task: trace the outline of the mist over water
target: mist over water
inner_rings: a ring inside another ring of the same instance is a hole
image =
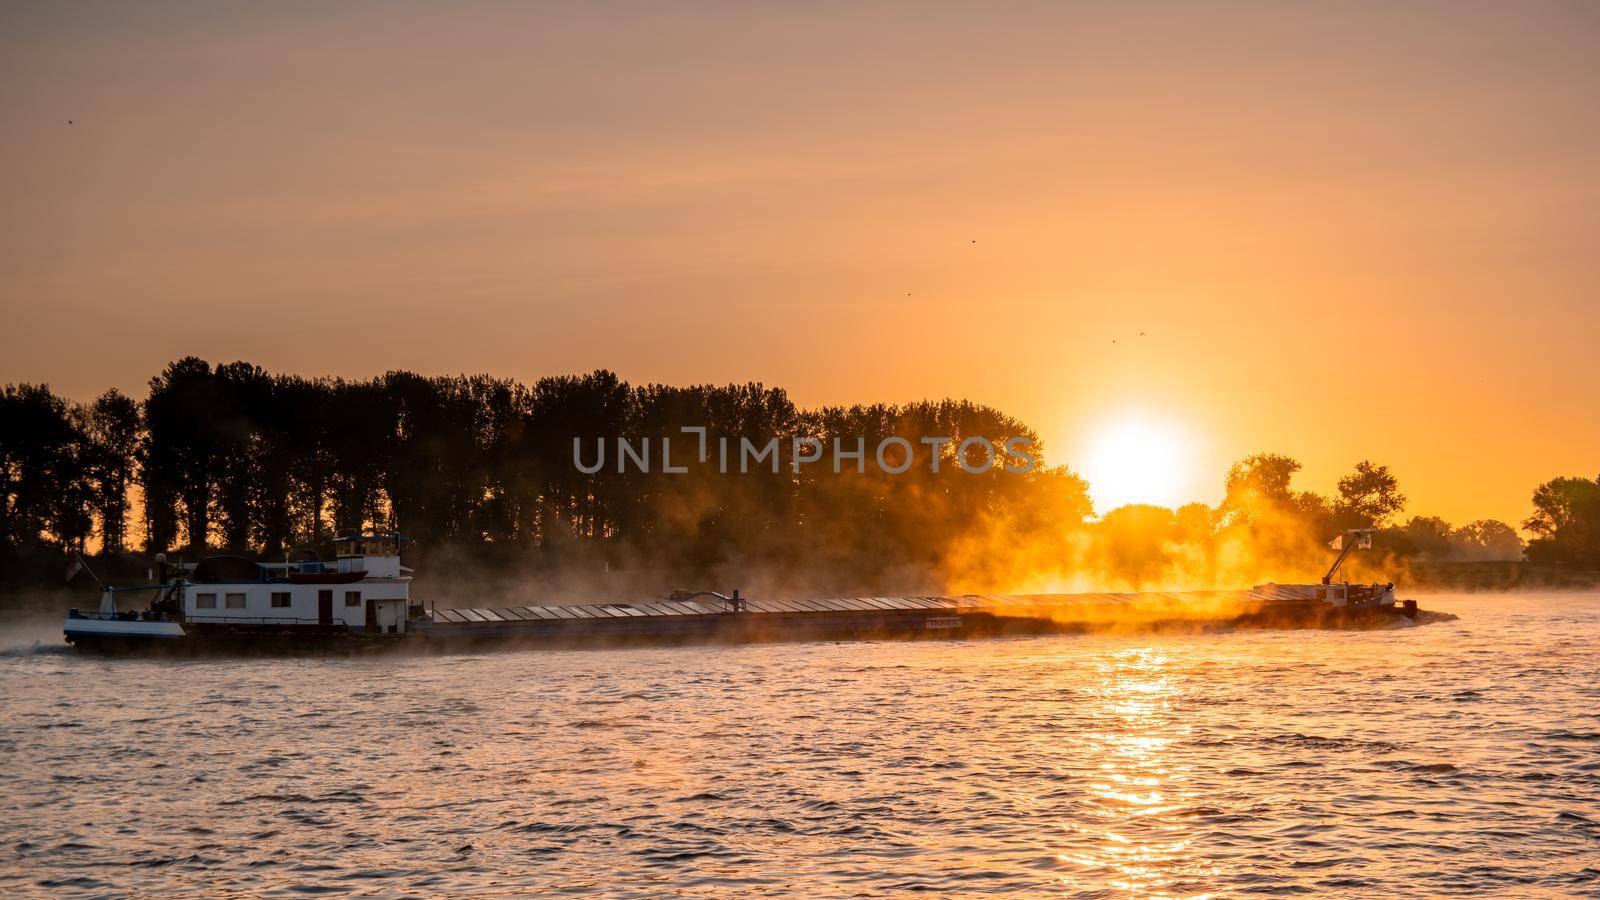
[[[1184,635],[1099,634],[965,642],[804,644],[316,659],[119,660],[66,653],[50,629],[5,631],[1,659],[0,894],[248,891],[475,893],[542,889],[632,895],[964,893],[978,890],[1160,897],[1338,889],[1363,895],[1594,894],[1600,878],[1600,594],[1428,596],[1423,605],[1458,614],[1458,621],[1374,631],[1248,631]]]

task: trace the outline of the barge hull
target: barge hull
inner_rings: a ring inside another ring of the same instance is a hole
[[[1277,602],[1257,591],[1048,595],[979,595],[742,601],[737,606],[700,600],[654,601],[643,603],[436,609],[428,617],[409,619],[403,632],[342,626],[154,622],[75,617],[67,620],[66,637],[78,647],[109,652],[142,651],[177,653],[292,653],[363,652],[399,647],[441,651],[508,647],[544,647],[830,640],[941,639],[1104,630],[1187,630],[1234,627],[1366,627],[1390,622],[1406,613],[1392,605],[1337,608],[1314,602]]]

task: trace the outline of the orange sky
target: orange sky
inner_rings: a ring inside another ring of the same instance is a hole
[[[1533,486],[1554,475],[1600,473],[1600,52],[1600,3],[1118,3],[696,4],[7,4],[0,8],[0,381],[44,381],[80,400],[111,384],[135,393],[168,360],[188,353],[309,374],[485,371],[524,379],[607,366],[633,382],[768,381],[806,405],[958,395],[1001,407],[1041,430],[1053,461],[1076,465],[1108,424],[1134,415],[1171,422],[1197,438],[1182,493],[1214,503],[1227,462],[1262,449],[1304,460],[1304,487],[1323,490],[1363,456],[1392,465],[1416,513],[1521,520]]]

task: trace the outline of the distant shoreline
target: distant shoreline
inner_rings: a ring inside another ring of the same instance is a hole
[[[1402,589],[1438,593],[1504,593],[1546,590],[1583,590],[1600,588],[1600,571],[1567,569],[1537,565],[1524,561],[1483,561],[1441,562],[1411,561],[1396,582]]]

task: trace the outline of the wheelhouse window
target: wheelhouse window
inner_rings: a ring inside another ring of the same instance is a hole
[[[345,601],[345,606],[350,607],[361,606],[361,593],[358,591],[346,591],[344,595]]]
[[[225,596],[226,609],[243,609],[247,608],[245,593],[227,593]]]
[[[336,554],[341,557],[384,556],[398,555],[398,547],[396,539],[374,536],[372,537],[341,539],[336,544]]]
[[[195,609],[217,609],[217,595],[214,593],[198,593],[195,597]]]
[[[271,597],[271,606],[274,608],[288,608],[291,604],[291,596],[290,592],[272,592]]]

